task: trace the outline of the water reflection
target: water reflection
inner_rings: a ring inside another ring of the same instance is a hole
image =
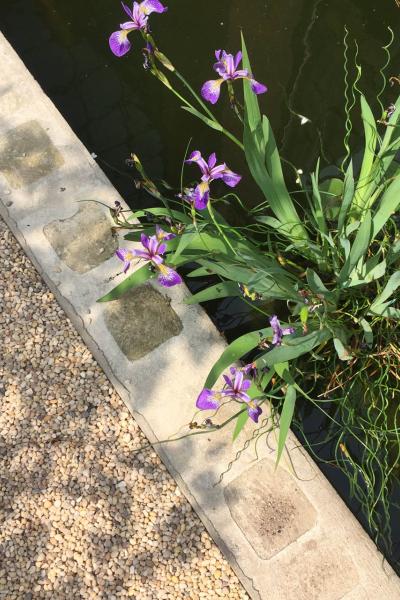
[[[362,87],[373,96],[381,86],[379,70],[385,59],[381,47],[388,39],[388,24],[398,34],[400,12],[393,0],[253,0],[251,11],[243,1],[233,0],[205,1],[195,6],[186,0],[175,0],[165,15],[154,15],[152,25],[160,46],[197,88],[212,75],[213,51],[221,47],[234,52],[238,47],[240,30],[244,30],[258,80],[268,82],[270,91],[261,101],[272,122],[283,155],[305,171],[312,168],[321,151],[329,164],[338,161],[343,153],[344,114],[343,109],[343,36],[345,23],[350,31],[350,38],[358,39],[363,67]],[[132,184],[123,162],[132,150],[141,155],[145,165],[153,176],[165,178],[177,185],[184,149],[191,136],[194,146],[209,151],[215,150],[235,169],[244,169],[240,153],[229,141],[206,129],[193,118],[179,110],[175,99],[142,69],[140,36],[133,36],[134,50],[122,59],[114,58],[108,49],[107,38],[122,19],[120,3],[107,0],[68,1],[56,0],[2,0],[0,10],[2,29],[90,151],[96,153],[102,166],[129,202],[136,204],[140,199]],[[241,131],[225,102],[219,103],[217,113],[234,131]],[[257,191],[246,185],[246,178],[242,187],[252,204],[258,200]],[[398,65],[399,47],[396,42],[392,48],[392,70]],[[311,122],[302,126],[296,113],[307,116]],[[388,89],[387,104],[394,94]]]

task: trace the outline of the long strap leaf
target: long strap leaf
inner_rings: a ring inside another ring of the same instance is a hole
[[[391,216],[397,211],[400,206],[400,176],[393,181],[384,193],[379,206],[373,218],[373,238],[377,235],[385,225]]]
[[[315,331],[305,336],[298,337],[285,341],[285,345],[276,347],[260,356],[256,361],[258,368],[275,366],[274,365],[292,360],[309,352],[315,347],[329,340],[332,336],[331,332],[326,329],[320,329],[322,330]]]
[[[338,229],[340,236],[343,232],[343,229],[345,225],[349,209],[352,203],[355,191],[355,184],[354,179],[353,164],[351,160],[346,172],[344,183],[343,199],[338,218]]]
[[[271,127],[267,118],[261,116],[257,96],[252,92],[249,79],[243,79],[245,107],[244,134],[244,144],[246,159],[250,170],[257,184],[263,193],[274,214],[282,224],[281,232],[296,244],[303,244],[308,237],[306,230],[300,220],[294,205],[288,192],[284,181],[280,159]],[[243,67],[251,74],[251,67],[244,38],[242,34]]]
[[[350,251],[350,254],[345,263],[339,275],[338,284],[341,285],[349,278],[353,270],[356,266],[360,259],[364,256],[367,251],[373,235],[372,234],[373,230],[372,223],[371,211],[367,211],[366,215],[357,232],[357,234]]]
[[[239,287],[237,283],[233,281],[224,281],[209,287],[191,296],[185,300],[185,303],[190,305],[193,304],[227,297],[240,296],[240,291]]]
[[[276,462],[277,467],[279,463],[286,443],[286,441],[293,416],[295,407],[297,393],[295,387],[292,385],[288,385],[286,392],[284,402],[281,414],[280,421],[278,444]]]
[[[355,219],[361,214],[365,208],[369,193],[371,181],[374,179],[374,165],[376,148],[378,140],[378,136],[376,122],[370,106],[362,94],[360,98],[361,106],[361,112],[364,128],[365,147],[362,165],[355,194],[352,213]]]

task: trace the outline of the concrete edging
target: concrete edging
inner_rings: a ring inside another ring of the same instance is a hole
[[[0,213],[88,346],[148,438],[152,443],[167,438],[192,419],[195,399],[211,366],[224,348],[223,340],[203,310],[183,303],[188,292],[184,286],[165,291],[153,286],[109,307],[95,300],[111,288],[108,278],[120,268],[113,257],[115,242],[110,233],[111,220],[105,207],[76,203],[93,198],[111,206],[121,198],[5,39],[0,34],[0,58],[2,69],[0,92]],[[274,455],[265,444],[259,447],[259,460],[254,462],[254,453],[247,451],[231,468],[220,486],[213,485],[246,440],[244,432],[232,446],[230,432],[222,431],[215,437],[204,436],[155,447],[159,454],[252,597],[270,600],[363,600],[384,597],[388,600],[400,598],[400,580],[389,566],[382,563],[382,556],[334,490],[291,435],[288,444],[297,477],[293,475],[289,460],[274,473]],[[146,354],[136,352],[135,337],[146,344]],[[147,328],[149,313],[158,327]]]

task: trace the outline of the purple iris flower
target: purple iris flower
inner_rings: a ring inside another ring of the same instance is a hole
[[[129,250],[121,248],[117,250],[116,254],[118,258],[124,262],[124,274],[130,268],[132,259],[139,258],[151,263],[155,267],[159,273],[157,279],[159,283],[165,287],[170,287],[182,283],[180,275],[174,270],[164,264],[163,254],[165,253],[167,248],[165,243],[162,243],[162,240],[171,239],[175,234],[168,234],[158,227],[156,236],[149,237],[143,234],[141,236],[142,250],[137,249]]]
[[[156,236],[157,240],[162,241],[162,240],[167,241],[172,239],[176,237],[176,234],[172,233],[168,233],[163,230],[159,225],[156,225]]]
[[[235,173],[229,169],[225,163],[217,165],[217,158],[215,153],[212,153],[209,157],[207,162],[202,156],[199,150],[195,150],[186,161],[188,163],[197,163],[202,173],[201,181],[194,190],[193,196],[195,208],[198,210],[204,210],[208,204],[209,198],[209,185],[213,180],[222,179],[227,186],[234,187],[241,181],[241,175]]]
[[[238,402],[247,404],[247,411],[251,419],[257,423],[262,410],[258,405],[257,400],[251,400],[250,396],[246,393],[252,383],[250,379],[245,379],[245,369],[238,369],[232,366],[230,370],[231,376],[223,375],[226,384],[222,391],[214,391],[206,388],[201,391],[196,403],[196,407],[201,410],[215,410],[219,408],[224,398],[229,398]]]
[[[152,12],[161,13],[166,11],[168,7],[164,7],[159,0],[144,0],[141,3],[133,2],[133,7],[131,11],[128,6],[122,2],[123,8],[131,20],[125,22],[120,25],[121,29],[118,31],[112,33],[109,39],[109,43],[111,50],[116,57],[121,57],[131,50],[131,44],[128,38],[130,32],[138,30],[147,30],[148,17]]]
[[[282,328],[280,322],[277,316],[273,315],[270,319],[270,324],[273,331],[273,335],[272,344],[276,346],[281,346],[283,336],[289,335],[294,333],[295,331],[294,327]]]
[[[228,81],[233,81],[239,79],[249,79],[252,91],[256,94],[261,94],[267,92],[268,88],[254,79],[247,69],[238,69],[242,59],[242,54],[239,50],[235,56],[229,54],[224,50],[216,50],[215,54],[217,61],[213,67],[220,77],[219,79],[206,81],[202,87],[201,94],[203,98],[213,104],[218,101],[220,94],[220,89],[223,82]]]
[[[253,362],[246,365],[242,368],[243,373],[252,377],[256,377],[257,375],[257,367],[256,362]]]

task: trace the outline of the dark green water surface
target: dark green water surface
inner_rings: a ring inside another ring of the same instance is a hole
[[[396,36],[387,75],[398,75],[400,71],[400,11],[394,0],[207,0],[200,2],[186,0],[170,0],[168,14],[151,16],[151,25],[159,48],[168,55],[197,90],[205,80],[213,78],[214,49],[222,48],[234,53],[239,49],[240,29],[244,31],[256,78],[269,86],[269,92],[261,98],[262,108],[270,117],[282,155],[306,172],[314,168],[317,158],[322,155],[322,167],[338,163],[343,155],[344,118],[343,49],[344,26],[349,30],[350,56],[354,55],[354,38],[358,41],[362,75],[359,85],[375,108],[377,104],[374,99],[383,85],[379,70],[387,59],[381,47],[391,39],[387,27],[391,26]],[[243,173],[243,180],[237,189],[244,202],[253,205],[262,200],[251,184],[240,151],[228,141],[180,110],[175,98],[142,68],[141,42],[140,34],[130,34],[134,49],[122,59],[114,58],[108,47],[108,36],[126,19],[118,0],[0,0],[0,27],[33,74],[89,150],[98,156],[98,162],[131,207],[145,206],[149,201],[132,184],[133,175],[125,161],[133,151],[139,155],[151,176],[164,178],[177,187],[186,144],[192,138],[192,149],[200,149],[205,153],[213,151],[234,170]],[[229,299],[218,304],[210,302],[211,315],[221,330],[231,334],[248,329],[250,316],[236,300]],[[321,467],[359,518],[358,507],[349,500],[347,482],[333,469]],[[223,96],[216,109],[217,117],[239,135],[241,130]],[[393,552],[389,557],[392,562],[400,560],[400,536],[398,515],[393,514]],[[398,89],[388,87],[381,98],[386,107],[395,99]],[[362,146],[361,128],[358,124],[352,138],[354,150]],[[305,115],[311,122],[302,126],[298,114]],[[231,213],[231,221],[237,222],[240,218],[235,209]],[[309,429],[318,428],[315,418],[311,416]],[[329,447],[320,450],[324,458],[329,457]],[[198,175],[190,170],[188,180]],[[0,90],[2,85],[0,64]]]
[[[337,161],[343,155],[344,114],[343,107],[343,37],[345,24],[350,32],[349,40],[356,38],[360,46],[359,58],[363,66],[362,88],[372,99],[381,86],[379,70],[386,58],[380,47],[389,40],[388,24],[398,34],[400,11],[393,0],[251,0],[221,0],[197,2],[186,0],[170,0],[168,14],[151,16],[152,29],[159,46],[185,75],[197,90],[205,80],[213,77],[214,50],[221,47],[233,52],[239,48],[240,28],[244,31],[252,58],[255,76],[269,86],[269,92],[262,99],[263,109],[270,118],[283,156],[305,171],[312,169],[322,150],[328,164]],[[116,171],[125,171],[124,161],[133,150],[140,155],[153,176],[162,176],[174,184],[178,183],[183,154],[189,138],[193,138],[192,146],[206,152],[215,150],[235,171],[243,168],[242,155],[229,141],[209,130],[179,109],[176,99],[142,68],[141,35],[132,33],[133,51],[119,60],[109,52],[107,39],[125,18],[118,0],[0,0],[0,24],[3,31],[89,150],[97,154],[103,167],[131,205],[137,201],[130,179]],[[239,133],[239,129],[224,96],[216,110],[218,117]],[[389,75],[400,72],[400,45],[394,42]],[[301,127],[299,117],[291,111],[307,116],[312,122]],[[393,99],[394,91],[389,91],[382,97],[385,105]],[[241,188],[246,191],[246,173]],[[259,199],[247,198],[251,204]]]

